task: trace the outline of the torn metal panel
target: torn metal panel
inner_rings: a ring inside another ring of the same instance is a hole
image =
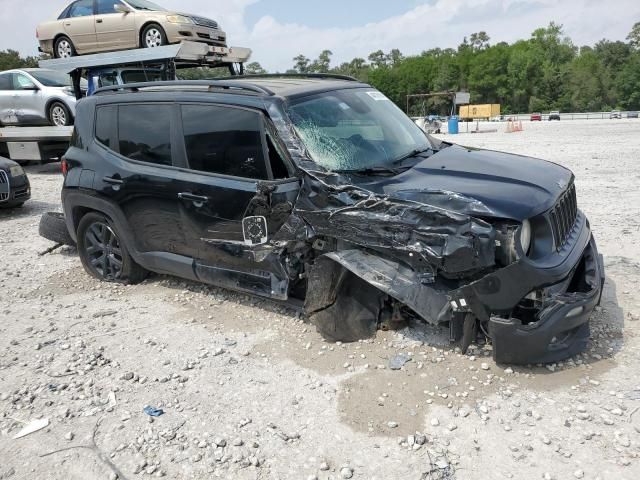
[[[449,296],[446,290],[438,290],[434,286],[425,284],[417,272],[401,263],[390,260],[358,250],[341,250],[325,254],[325,257],[334,261],[364,280],[370,285],[391,296],[413,310],[425,320],[431,323],[438,323],[450,320],[451,309]]]

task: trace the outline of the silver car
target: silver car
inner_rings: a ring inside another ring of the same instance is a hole
[[[64,126],[73,124],[76,100],[74,93],[70,76],[66,74],[50,70],[36,68],[30,69],[23,69],[0,72],[0,126],[7,125],[45,125]]]

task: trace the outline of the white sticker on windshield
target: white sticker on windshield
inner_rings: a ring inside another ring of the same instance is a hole
[[[337,105],[343,110],[349,110],[350,108],[346,103],[342,102],[341,102]]]
[[[372,98],[377,101],[389,101],[389,100],[385,95],[380,92],[376,91],[368,91],[367,94]]]

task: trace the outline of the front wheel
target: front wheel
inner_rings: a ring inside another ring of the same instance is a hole
[[[54,102],[50,105],[48,114],[50,125],[57,126],[67,126],[72,124],[72,118],[69,109],[63,103],[59,102]]]
[[[143,48],[153,48],[162,46],[167,44],[167,38],[165,33],[161,26],[157,24],[151,24],[146,26],[141,35],[141,44]]]
[[[77,243],[79,255],[84,268],[92,276],[102,281],[130,284],[139,283],[145,279],[148,273],[145,269],[135,262],[111,221],[103,215],[98,213],[89,213],[81,219],[77,232]]]

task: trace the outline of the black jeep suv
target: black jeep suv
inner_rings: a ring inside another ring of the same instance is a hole
[[[604,278],[602,262],[585,215],[578,209],[573,174],[559,165],[526,157],[462,147],[428,137],[381,92],[347,77],[325,76],[290,77],[263,76],[204,81],[147,83],[105,88],[78,103],[75,134],[62,166],[66,173],[62,197],[68,230],[77,243],[82,263],[89,274],[108,281],[139,283],[150,270],[277,299],[303,301],[306,316],[327,339],[353,341],[410,317],[435,324],[449,324],[451,337],[466,349],[480,331],[491,339],[495,360],[514,363],[550,362],[584,351],[589,335],[589,315],[599,302]]]

